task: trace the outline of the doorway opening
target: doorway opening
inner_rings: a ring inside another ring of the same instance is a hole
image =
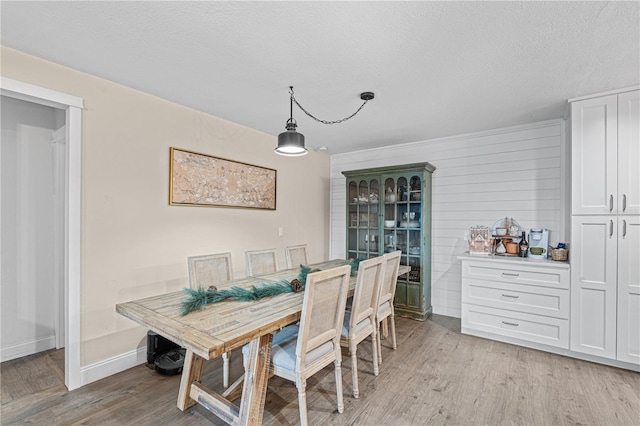
[[[2,98],[2,150],[0,156],[2,175],[1,221],[3,234],[0,261],[2,265],[2,360],[53,347],[64,347],[64,381],[67,388],[72,390],[81,386],[80,355],[80,209],[81,123],[82,99],[11,79],[1,78],[0,91]],[[13,315],[7,323],[4,315]]]
[[[64,111],[50,107],[3,96],[1,100],[2,118],[2,141],[0,153],[1,165],[1,260],[2,282],[0,286],[1,298],[1,342],[0,361],[6,361],[51,349],[64,347],[64,221],[65,121]]]

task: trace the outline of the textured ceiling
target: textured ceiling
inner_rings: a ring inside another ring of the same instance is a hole
[[[282,132],[289,113],[288,86],[293,84],[298,101],[317,117],[331,121],[349,115],[361,104],[359,93],[372,90],[377,96],[355,118],[342,124],[326,125],[314,122],[294,106],[294,115],[309,147],[327,146],[329,154],[415,141],[562,117],[565,113],[568,98],[640,84],[640,2],[146,2],[15,2],[1,1],[1,43],[6,46],[155,95],[273,135]]]

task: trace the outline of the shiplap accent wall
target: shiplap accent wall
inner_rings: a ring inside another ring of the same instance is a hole
[[[345,204],[345,179],[341,172],[347,170],[355,170],[428,161],[436,167],[433,178],[432,218],[432,303],[434,313],[460,317],[461,305],[461,266],[456,257],[467,250],[466,233],[471,226],[478,225],[492,226],[498,219],[511,216],[526,230],[537,227],[550,229],[550,242],[566,241],[566,189],[566,165],[565,122],[559,119],[513,127],[335,155],[331,156],[331,200],[330,253],[332,258],[345,258],[346,209]]]

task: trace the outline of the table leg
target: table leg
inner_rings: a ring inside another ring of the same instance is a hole
[[[191,350],[187,350],[186,353],[182,372],[177,405],[179,409],[183,411],[197,403],[198,402],[190,398],[191,383],[196,382],[201,382],[203,376],[205,359],[195,354]]]
[[[248,360],[248,364],[245,371],[242,397],[237,425],[261,425],[262,421],[269,374],[270,355],[273,335],[270,333],[267,334],[253,340],[249,343]]]

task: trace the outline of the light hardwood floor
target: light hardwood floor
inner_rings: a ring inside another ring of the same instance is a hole
[[[310,379],[307,386],[308,415],[310,424],[317,425],[543,425],[640,425],[640,374],[623,370],[460,334],[460,320],[436,315],[423,323],[397,317],[398,351],[389,349],[390,341],[383,341],[383,361],[378,378],[371,373],[371,345],[360,345],[358,349],[359,363],[360,399],[351,397],[351,363],[348,355],[343,354],[344,414],[338,414],[336,410],[333,368],[327,368]],[[63,383],[61,350],[44,353],[1,364],[2,400],[0,423],[4,425],[24,424],[57,425],[223,425],[222,421],[199,406],[182,412],[175,408],[180,376],[162,376],[144,366],[139,366],[68,393]],[[297,390],[290,382],[275,377],[270,380],[265,406],[264,425],[299,424]],[[221,386],[221,360],[207,363],[204,382],[215,390]],[[241,353],[232,355],[232,379],[241,373]]]

